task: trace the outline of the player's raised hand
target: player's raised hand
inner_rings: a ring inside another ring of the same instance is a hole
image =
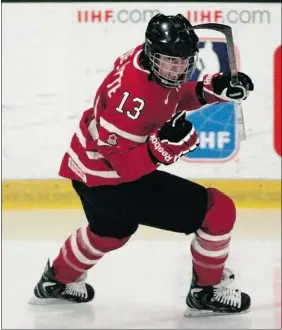
[[[193,126],[191,122],[186,120],[186,111],[181,112],[177,113],[169,120],[164,124],[162,128],[154,131],[149,135],[148,144],[150,154],[155,163],[161,163],[167,165],[171,164],[175,162],[183,155],[187,153],[195,150],[199,144],[199,140],[198,135]]]
[[[254,85],[250,77],[244,73],[240,72],[238,74],[238,84],[233,85],[231,81],[231,73],[229,72],[227,73],[218,73],[211,75],[205,75],[203,78],[203,96],[207,103],[212,103],[217,102],[237,100],[245,100],[248,96],[250,91],[254,91]]]

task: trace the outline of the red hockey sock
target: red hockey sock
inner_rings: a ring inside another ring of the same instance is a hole
[[[208,189],[209,195],[209,210],[201,227],[196,233],[191,245],[191,250],[193,261],[193,266],[194,270],[198,276],[198,284],[204,286],[218,284],[221,280],[226,260],[228,256],[231,233],[236,217],[236,210],[233,201],[223,193],[215,189]]]
[[[219,283],[222,277],[225,262],[228,256],[230,237],[231,234],[229,234],[218,236],[214,236],[210,235],[199,229],[196,233],[196,235],[192,242],[191,249],[192,254],[193,258],[193,266],[195,271],[199,278],[198,283],[200,285],[214,285]]]
[[[91,232],[89,225],[85,228],[79,228],[76,233],[71,235],[65,242],[61,249],[59,254],[52,264],[56,280],[62,283],[69,283],[76,280],[87,270],[94,266],[98,260],[102,258],[105,253],[119,248],[125,244],[129,239],[128,237],[120,239],[98,236]]]

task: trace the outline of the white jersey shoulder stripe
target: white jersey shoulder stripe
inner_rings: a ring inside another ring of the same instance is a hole
[[[134,56],[133,61],[133,65],[135,68],[148,74],[151,72],[149,71],[141,68],[141,67],[138,63],[138,57],[140,53],[141,55],[142,49],[137,52],[136,53]]]

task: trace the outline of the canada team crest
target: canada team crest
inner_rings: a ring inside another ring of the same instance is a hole
[[[117,139],[118,139],[117,135],[113,133],[114,134],[109,134],[108,138],[107,143],[114,146],[117,145]]]

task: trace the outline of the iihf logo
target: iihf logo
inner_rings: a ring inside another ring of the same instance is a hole
[[[199,135],[200,144],[198,148],[195,152],[186,154],[182,159],[190,163],[191,161],[206,162],[221,162],[231,160],[236,154],[239,148],[239,143],[236,131],[236,120],[234,102],[225,102],[222,103],[207,105],[197,111],[189,112],[188,118],[193,124]],[[199,53],[195,71],[192,77],[192,81],[202,81],[205,74],[209,75],[206,80],[210,79],[211,75],[220,72],[226,72],[230,71],[229,65],[226,40],[223,38],[202,38],[199,44]],[[238,50],[235,45],[235,53],[238,72],[240,67]]]
[[[191,80],[194,81],[198,81],[202,80],[203,76],[206,74],[213,74],[217,72],[226,72],[230,71],[228,60],[228,57],[226,41],[225,39],[216,39],[209,38],[205,39],[203,38],[199,43],[199,49],[198,60],[196,66],[196,68]],[[237,69],[239,72],[239,56],[238,49],[235,47],[235,51],[237,63]]]

